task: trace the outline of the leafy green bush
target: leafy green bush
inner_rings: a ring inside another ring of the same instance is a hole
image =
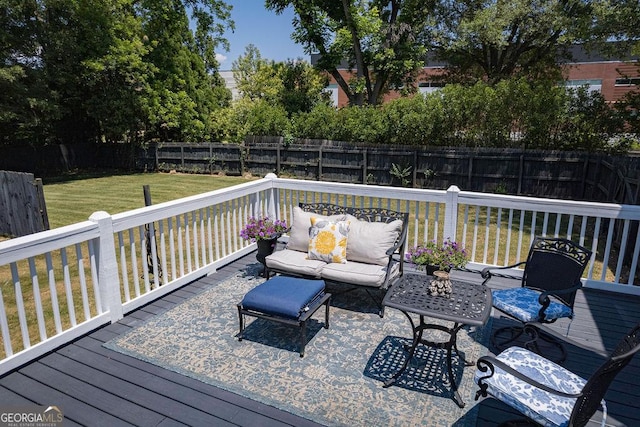
[[[382,117],[382,111],[380,107],[372,106],[362,106],[360,107],[354,107],[339,109],[337,116],[337,122],[334,131],[337,140],[344,141],[380,143],[387,143],[380,138],[384,135],[384,123]]]
[[[289,133],[291,125],[284,107],[271,104],[263,100],[258,100],[252,101],[247,98],[243,98],[233,103],[231,107],[217,112],[214,121],[214,135],[218,136],[220,140],[239,143],[244,141],[245,137],[249,135],[262,135],[283,136]]]
[[[383,130],[385,134],[382,142],[389,144],[422,146],[423,145],[438,145],[439,139],[442,133],[442,103],[439,97],[430,96],[426,98],[419,94],[413,97],[397,99],[384,105],[382,113],[385,126]]]
[[[318,104],[310,112],[294,114],[292,120],[292,133],[295,137],[317,139],[336,139],[334,136],[334,131],[337,121],[338,110],[326,104]]]
[[[309,112],[293,114],[289,128],[280,108],[259,105],[240,107],[242,103],[236,105],[235,123],[243,129],[232,132],[239,141],[240,136],[270,130],[270,135],[291,135],[297,138],[305,138],[398,145],[433,146],[467,146],[504,148],[515,147],[535,149],[555,149],[597,151],[623,150],[629,147],[629,138],[611,138],[623,133],[625,120],[629,123],[631,109],[615,109],[608,106],[599,93],[590,93],[583,89],[569,90],[550,81],[530,81],[523,78],[502,81],[492,86],[481,81],[471,86],[451,84],[436,92],[424,96],[419,94],[390,101],[380,106],[350,107],[339,109],[323,104],[317,105]]]

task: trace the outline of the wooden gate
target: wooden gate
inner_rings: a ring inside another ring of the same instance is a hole
[[[49,229],[48,220],[41,179],[35,179],[33,174],[20,172],[0,171],[0,235],[6,235],[14,237],[18,237]]]

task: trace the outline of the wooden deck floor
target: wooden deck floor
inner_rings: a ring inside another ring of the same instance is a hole
[[[0,378],[0,409],[24,404],[57,405],[64,413],[65,425],[110,426],[128,425],[153,426],[193,425],[200,426],[318,426],[313,422],[198,381],[104,348],[102,344],[144,321],[189,298],[236,273],[241,268],[255,261],[251,255],[221,269],[215,274],[190,284],[167,296],[126,316],[122,321],[95,331],[23,367]],[[570,328],[570,336],[601,348],[611,348],[616,344],[619,337],[640,320],[640,298],[587,290],[578,297],[576,308],[577,315]],[[609,425],[630,427],[640,425],[640,357],[637,357],[617,378],[607,393]],[[587,378],[603,359],[593,353],[577,348],[570,348],[566,367]],[[491,398],[480,402],[477,426],[493,426],[514,414]],[[504,325],[504,320],[494,318],[493,327]],[[480,280],[478,275],[469,275],[469,279]],[[504,281],[495,286],[506,286]]]

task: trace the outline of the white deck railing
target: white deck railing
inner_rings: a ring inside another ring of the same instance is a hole
[[[0,330],[3,346],[0,350],[0,375],[29,361],[102,325],[119,320],[126,314],[254,250],[255,245],[241,240],[238,233],[250,216],[265,215],[291,220],[292,208],[302,201],[383,207],[410,213],[408,247],[428,240],[449,238],[462,242],[471,254],[469,269],[478,270],[487,265],[508,265],[526,258],[531,239],[536,235],[567,237],[593,250],[594,254],[584,277],[585,286],[640,295],[640,284],[632,282],[638,274],[640,206],[589,203],[466,192],[451,187],[447,191],[414,189],[282,179],[272,175],[263,179],[225,189],[112,215],[102,212],[95,212],[88,221],[0,243]]]

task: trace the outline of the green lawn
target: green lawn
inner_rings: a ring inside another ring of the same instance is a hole
[[[143,185],[149,185],[153,204],[198,194],[247,182],[247,178],[239,177],[204,175],[153,173],[136,173],[95,176],[78,175],[65,180],[53,179],[51,184],[44,179],[44,194],[51,229],[87,220],[91,214],[97,211],[103,211],[114,214],[138,208],[144,206]]]

